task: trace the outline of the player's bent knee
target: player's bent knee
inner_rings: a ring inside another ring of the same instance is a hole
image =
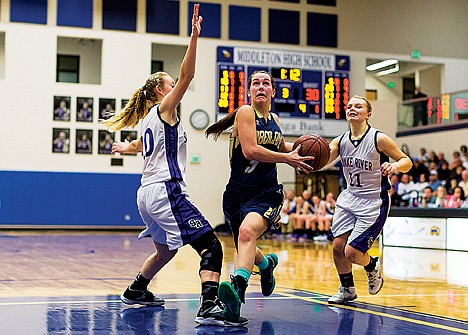
[[[198,252],[201,257],[200,266],[200,271],[206,270],[218,273],[221,273],[223,254],[222,246],[219,240],[214,233],[210,231],[199,238],[195,241],[191,243],[191,246]]]

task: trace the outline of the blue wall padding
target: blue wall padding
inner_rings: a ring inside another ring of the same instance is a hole
[[[137,8],[137,4],[136,0],[103,0],[103,10],[102,8],[103,16],[103,29],[117,30],[130,31],[136,31]]]
[[[269,12],[269,42],[280,43],[295,44],[299,44],[300,40],[299,29],[300,31],[300,15],[299,11],[293,11],[270,9]]]
[[[188,6],[188,36],[190,36],[191,32],[192,25],[193,7],[195,3],[200,3],[200,8],[199,15],[208,19],[203,21],[201,35],[202,37],[219,38],[221,37],[221,5],[219,4],[196,2],[189,2]]]
[[[261,41],[261,9],[255,7],[229,6],[229,39],[236,40],[257,41]]]
[[[13,171],[0,171],[0,224],[15,225],[56,225],[103,226],[143,226],[136,204],[136,193],[139,186],[141,175],[137,174],[74,173]],[[124,218],[129,214],[130,220]]]
[[[312,13],[307,13],[307,44],[309,45],[329,47],[337,47],[338,41],[338,20],[337,15],[332,14]]]
[[[57,26],[66,26],[88,28],[92,28],[93,20],[93,0],[58,0],[57,5]]]
[[[146,31],[151,33],[155,33],[170,34],[179,35],[179,27],[180,5],[179,1],[171,0],[147,0],[146,5]]]
[[[38,24],[47,24],[47,0],[10,0],[10,21],[13,22],[33,23]]]

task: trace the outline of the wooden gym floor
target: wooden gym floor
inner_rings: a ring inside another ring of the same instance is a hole
[[[329,306],[326,299],[336,292],[339,285],[338,277],[333,265],[330,244],[298,243],[285,240],[262,239],[257,244],[266,252],[276,252],[279,258],[279,265],[276,270],[277,288],[271,297],[266,298],[261,295],[258,276],[253,276],[248,287],[246,304],[242,306],[242,315],[250,319],[247,327],[234,328],[210,327],[195,327],[194,319],[199,306],[198,255],[188,246],[182,248],[171,263],[159,273],[150,285],[152,291],[166,300],[165,307],[133,307],[120,303],[119,296],[136,274],[145,259],[153,249],[151,239],[136,240],[137,232],[9,231],[0,231],[0,335],[49,334],[198,334],[295,334],[468,334],[468,253],[432,250],[392,248],[372,248],[371,255],[381,255],[385,282],[382,292],[374,296],[368,295],[366,278],[363,268],[355,267],[354,273],[358,297],[356,301],[345,306]],[[220,236],[224,249],[222,280],[226,280],[234,269],[235,251],[231,236]]]

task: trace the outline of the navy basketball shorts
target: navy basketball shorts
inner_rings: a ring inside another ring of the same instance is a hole
[[[270,229],[272,225],[276,228],[280,218],[280,214],[283,201],[283,186],[279,184],[265,189],[245,190],[234,189],[228,185],[223,196],[223,208],[225,219],[229,222],[234,236],[234,240],[237,246],[240,225],[248,213],[254,212],[259,214],[267,220],[269,224],[266,232]]]

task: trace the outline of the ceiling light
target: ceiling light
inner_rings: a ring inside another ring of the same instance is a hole
[[[397,72],[399,71],[399,64],[397,63],[394,68],[392,68],[378,72],[374,75],[377,76],[382,76]]]
[[[398,61],[394,59],[389,59],[377,63],[366,66],[366,70],[368,71],[372,71],[383,68],[389,66],[393,65],[398,64]]]

